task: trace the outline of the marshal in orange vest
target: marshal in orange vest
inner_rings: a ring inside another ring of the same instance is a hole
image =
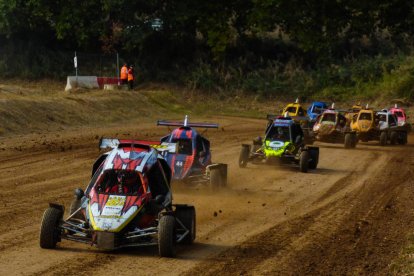
[[[126,84],[128,79],[128,69],[126,64],[125,63],[121,69],[120,76],[121,82],[122,84]]]

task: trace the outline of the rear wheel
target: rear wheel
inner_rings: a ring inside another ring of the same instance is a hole
[[[354,148],[356,147],[356,145],[358,142],[357,136],[355,134],[351,134],[352,139],[352,143],[351,147]]]
[[[404,138],[403,143],[405,146],[408,142],[408,134],[406,133],[404,133]]]
[[[310,156],[311,160],[310,160],[308,165],[309,169],[316,169],[318,164],[319,156],[319,151],[315,150],[312,150],[308,153],[310,153]]]
[[[60,232],[58,226],[59,222],[62,218],[62,211],[58,210],[59,209],[48,207],[50,208],[46,209],[43,215],[40,232],[40,247],[47,249],[52,249],[56,247],[56,243],[60,241]]]
[[[222,185],[223,187],[223,182],[224,182],[222,174],[220,167],[217,166],[217,167],[210,168],[210,188],[214,190],[220,188]]]
[[[394,131],[392,131],[390,135],[390,144],[393,145],[397,144],[398,140],[398,133]]]
[[[346,133],[345,136],[344,140],[344,144],[345,148],[352,148],[353,143],[353,139],[352,134],[348,133]]]
[[[309,165],[309,161],[310,157],[309,156],[309,152],[307,151],[302,151],[300,157],[299,166],[300,164],[300,171],[306,173],[308,170]]]
[[[402,132],[400,135],[400,139],[399,143],[402,145],[406,145],[407,144],[408,136],[407,138],[407,134],[406,132]]]
[[[384,130],[382,133],[381,131],[380,138],[380,144],[381,146],[385,146],[387,143],[387,134]]]
[[[192,244],[196,237],[196,215],[195,208],[192,206],[187,206],[184,208],[177,208],[175,212],[176,218],[190,231],[187,235],[181,242],[185,244]]]
[[[227,185],[227,166],[228,168],[227,164],[220,164],[221,180],[221,187],[226,187]]]
[[[160,218],[158,228],[158,243],[159,255],[162,257],[175,257],[176,253],[176,246],[175,223],[175,218],[170,215],[165,215]]]
[[[243,145],[240,153],[239,160],[239,167],[241,168],[245,168],[247,165],[248,160],[250,152],[250,147],[248,146]]]

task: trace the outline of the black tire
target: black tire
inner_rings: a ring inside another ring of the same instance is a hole
[[[387,133],[384,131],[380,133],[380,145],[383,146],[387,145]]]
[[[196,215],[195,208],[192,206],[188,206],[184,208],[177,208],[175,212],[176,218],[181,221],[181,222],[190,232],[181,242],[184,244],[192,244],[196,237]]]
[[[408,137],[406,132],[400,132],[398,135],[397,143],[401,145],[403,145],[407,144],[408,140]]]
[[[71,215],[77,210],[81,207],[81,203],[82,203],[80,199],[76,199],[76,197],[71,203],[69,210],[70,214],[68,215]],[[83,219],[83,216],[81,212],[79,212],[72,217],[78,219]]]
[[[402,145],[406,145],[408,141],[408,136],[406,132],[402,132],[404,133],[401,133],[401,137],[400,144]]]
[[[352,134],[348,133],[346,133],[345,136],[344,140],[344,144],[345,148],[352,148],[353,143],[353,139]]]
[[[308,171],[309,163],[310,156],[308,151],[302,151],[300,155],[299,165],[300,167],[300,171],[306,173]]]
[[[354,148],[356,147],[356,145],[358,142],[357,136],[355,134],[351,134],[352,138],[352,142],[351,147]]]
[[[247,165],[249,157],[250,151],[250,147],[246,146],[242,146],[242,147],[239,158],[239,167],[241,168],[245,168]]]
[[[398,133],[396,131],[392,131],[390,135],[390,144],[393,145],[397,144],[398,140]]]
[[[219,189],[222,185],[223,187],[223,180],[222,173],[219,167],[213,167],[215,168],[210,168],[210,188],[213,190]]]
[[[316,150],[312,150],[308,153],[310,153],[310,156],[311,160],[310,160],[308,165],[309,169],[316,169],[318,164],[319,158],[319,151]]]
[[[56,243],[60,241],[60,231],[58,228],[59,222],[62,218],[62,211],[58,210],[59,209],[49,207],[45,211],[42,219],[39,240],[40,238],[40,247],[47,249],[52,249],[56,247]]]
[[[176,253],[176,245],[175,222],[175,218],[170,215],[165,215],[160,218],[158,228],[158,243],[159,255],[162,257],[175,257]]]
[[[226,187],[227,185],[227,180],[228,176],[227,171],[228,167],[227,164],[220,164],[221,179],[221,187]]]

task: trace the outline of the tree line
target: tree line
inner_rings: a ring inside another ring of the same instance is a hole
[[[302,66],[313,66],[331,63],[336,60],[343,60],[363,55],[385,54],[410,48],[413,41],[414,11],[412,1],[404,0],[229,0],[224,1],[214,0],[205,1],[195,0],[139,0],[135,1],[117,0],[64,0],[0,0],[0,50],[10,44],[26,44],[46,50],[79,50],[87,52],[119,53],[132,59],[149,70],[171,70],[176,67],[185,68],[192,65],[196,59],[211,64],[239,64],[247,70],[266,65],[269,60],[285,64],[294,56]]]

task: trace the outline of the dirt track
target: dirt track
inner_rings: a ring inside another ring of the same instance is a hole
[[[224,127],[218,131],[208,131],[207,136],[211,139],[214,161],[229,163],[229,187],[215,195],[202,188],[190,189],[180,186],[175,187],[175,202],[194,204],[197,210],[197,240],[193,246],[179,248],[178,259],[159,258],[154,248],[120,250],[115,252],[101,252],[91,247],[63,240],[57,250],[41,250],[38,245],[38,235],[41,216],[48,202],[55,201],[69,205],[74,187],[85,187],[90,173],[90,166],[98,154],[97,143],[100,135],[155,139],[167,133],[167,129],[157,128],[152,125],[136,123],[119,128],[81,128],[57,133],[33,134],[0,140],[0,169],[2,174],[0,184],[0,275],[21,274],[71,274],[118,275],[181,274],[195,275],[242,274],[375,274],[388,272],[388,265],[398,253],[408,232],[414,225],[414,191],[411,179],[414,162],[413,140],[405,147],[379,147],[375,143],[360,145],[354,150],[345,150],[339,145],[321,144],[319,169],[307,174],[298,173],[297,168],[280,168],[249,165],[245,170],[237,167],[240,144],[263,132],[263,120],[221,117],[208,119],[218,121]]]

